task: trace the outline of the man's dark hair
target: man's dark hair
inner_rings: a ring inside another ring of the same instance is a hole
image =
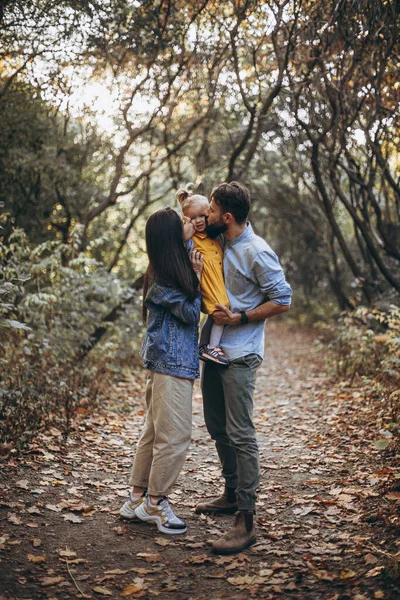
[[[247,188],[237,182],[233,181],[229,183],[224,183],[214,188],[211,194],[211,197],[221,209],[223,213],[231,213],[238,224],[242,224],[246,222],[250,208],[250,194]]]

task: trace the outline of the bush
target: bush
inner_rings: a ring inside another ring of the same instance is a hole
[[[353,378],[357,376],[375,377],[389,385],[394,386],[399,385],[400,371],[400,309],[392,304],[388,313],[375,309],[369,309],[365,307],[360,307],[354,312],[342,313],[337,326],[337,335],[331,344],[336,370],[339,375]]]
[[[9,238],[7,247],[0,243],[0,262],[2,269],[2,279],[0,283],[0,326],[3,342],[0,358],[2,367],[0,395],[0,441],[21,444],[37,429],[62,420],[67,432],[72,415],[79,405],[95,402],[108,383],[113,369],[118,369],[136,354],[141,331],[137,293],[106,270],[105,266],[90,257],[93,241],[85,253],[74,257],[74,241],[69,245],[58,242],[45,242],[32,249],[24,232],[18,228]],[[118,305],[123,306],[127,299],[126,308],[117,329],[112,322],[107,322],[107,315]],[[93,351],[87,354],[93,343],[93,333],[104,326],[107,332]]]
[[[366,396],[373,402],[377,425],[381,432],[385,431],[387,436],[395,435],[398,443],[400,443],[400,311],[399,307],[392,305],[388,312],[361,307],[352,313],[342,313],[336,328],[336,337],[331,343],[331,357],[336,375],[350,377],[354,383],[362,385]],[[378,440],[386,444],[388,439]]]

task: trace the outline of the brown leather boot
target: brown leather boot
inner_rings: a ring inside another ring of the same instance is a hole
[[[236,514],[235,522],[232,528],[219,539],[212,543],[212,553],[226,555],[239,553],[256,542],[255,530],[253,522],[253,511],[238,511]]]
[[[212,500],[206,501],[198,504],[195,508],[195,514],[234,514],[238,509],[238,507],[234,491],[234,489],[228,489],[226,487],[222,495]],[[227,501],[229,496],[229,500],[234,500],[232,501]]]

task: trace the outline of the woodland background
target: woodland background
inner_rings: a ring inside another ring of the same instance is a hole
[[[175,205],[175,190],[189,180],[206,196],[221,181],[239,180],[250,188],[253,200],[251,223],[278,254],[295,296],[290,318],[302,325],[319,326],[330,349],[331,372],[362,380],[382,402],[382,427],[389,437],[399,433],[400,295],[400,151],[399,9],[396,1],[340,0],[240,0],[188,2],[184,0],[4,1],[0,1],[0,263],[0,327],[1,331],[0,440],[5,448],[22,447],[35,431],[56,422],[68,430],[72,417],[106,395],[122,373],[140,368],[137,356],[141,333],[140,306],[141,277],[145,268],[144,225],[149,213],[162,206]]]

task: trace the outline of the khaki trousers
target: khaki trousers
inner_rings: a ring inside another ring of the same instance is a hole
[[[135,486],[148,489],[148,493],[153,496],[163,496],[167,494],[177,479],[184,463],[191,438],[192,426],[192,396],[194,380],[185,379],[150,371],[146,392],[147,415],[143,431],[139,440],[135,457],[131,472],[130,483]]]

